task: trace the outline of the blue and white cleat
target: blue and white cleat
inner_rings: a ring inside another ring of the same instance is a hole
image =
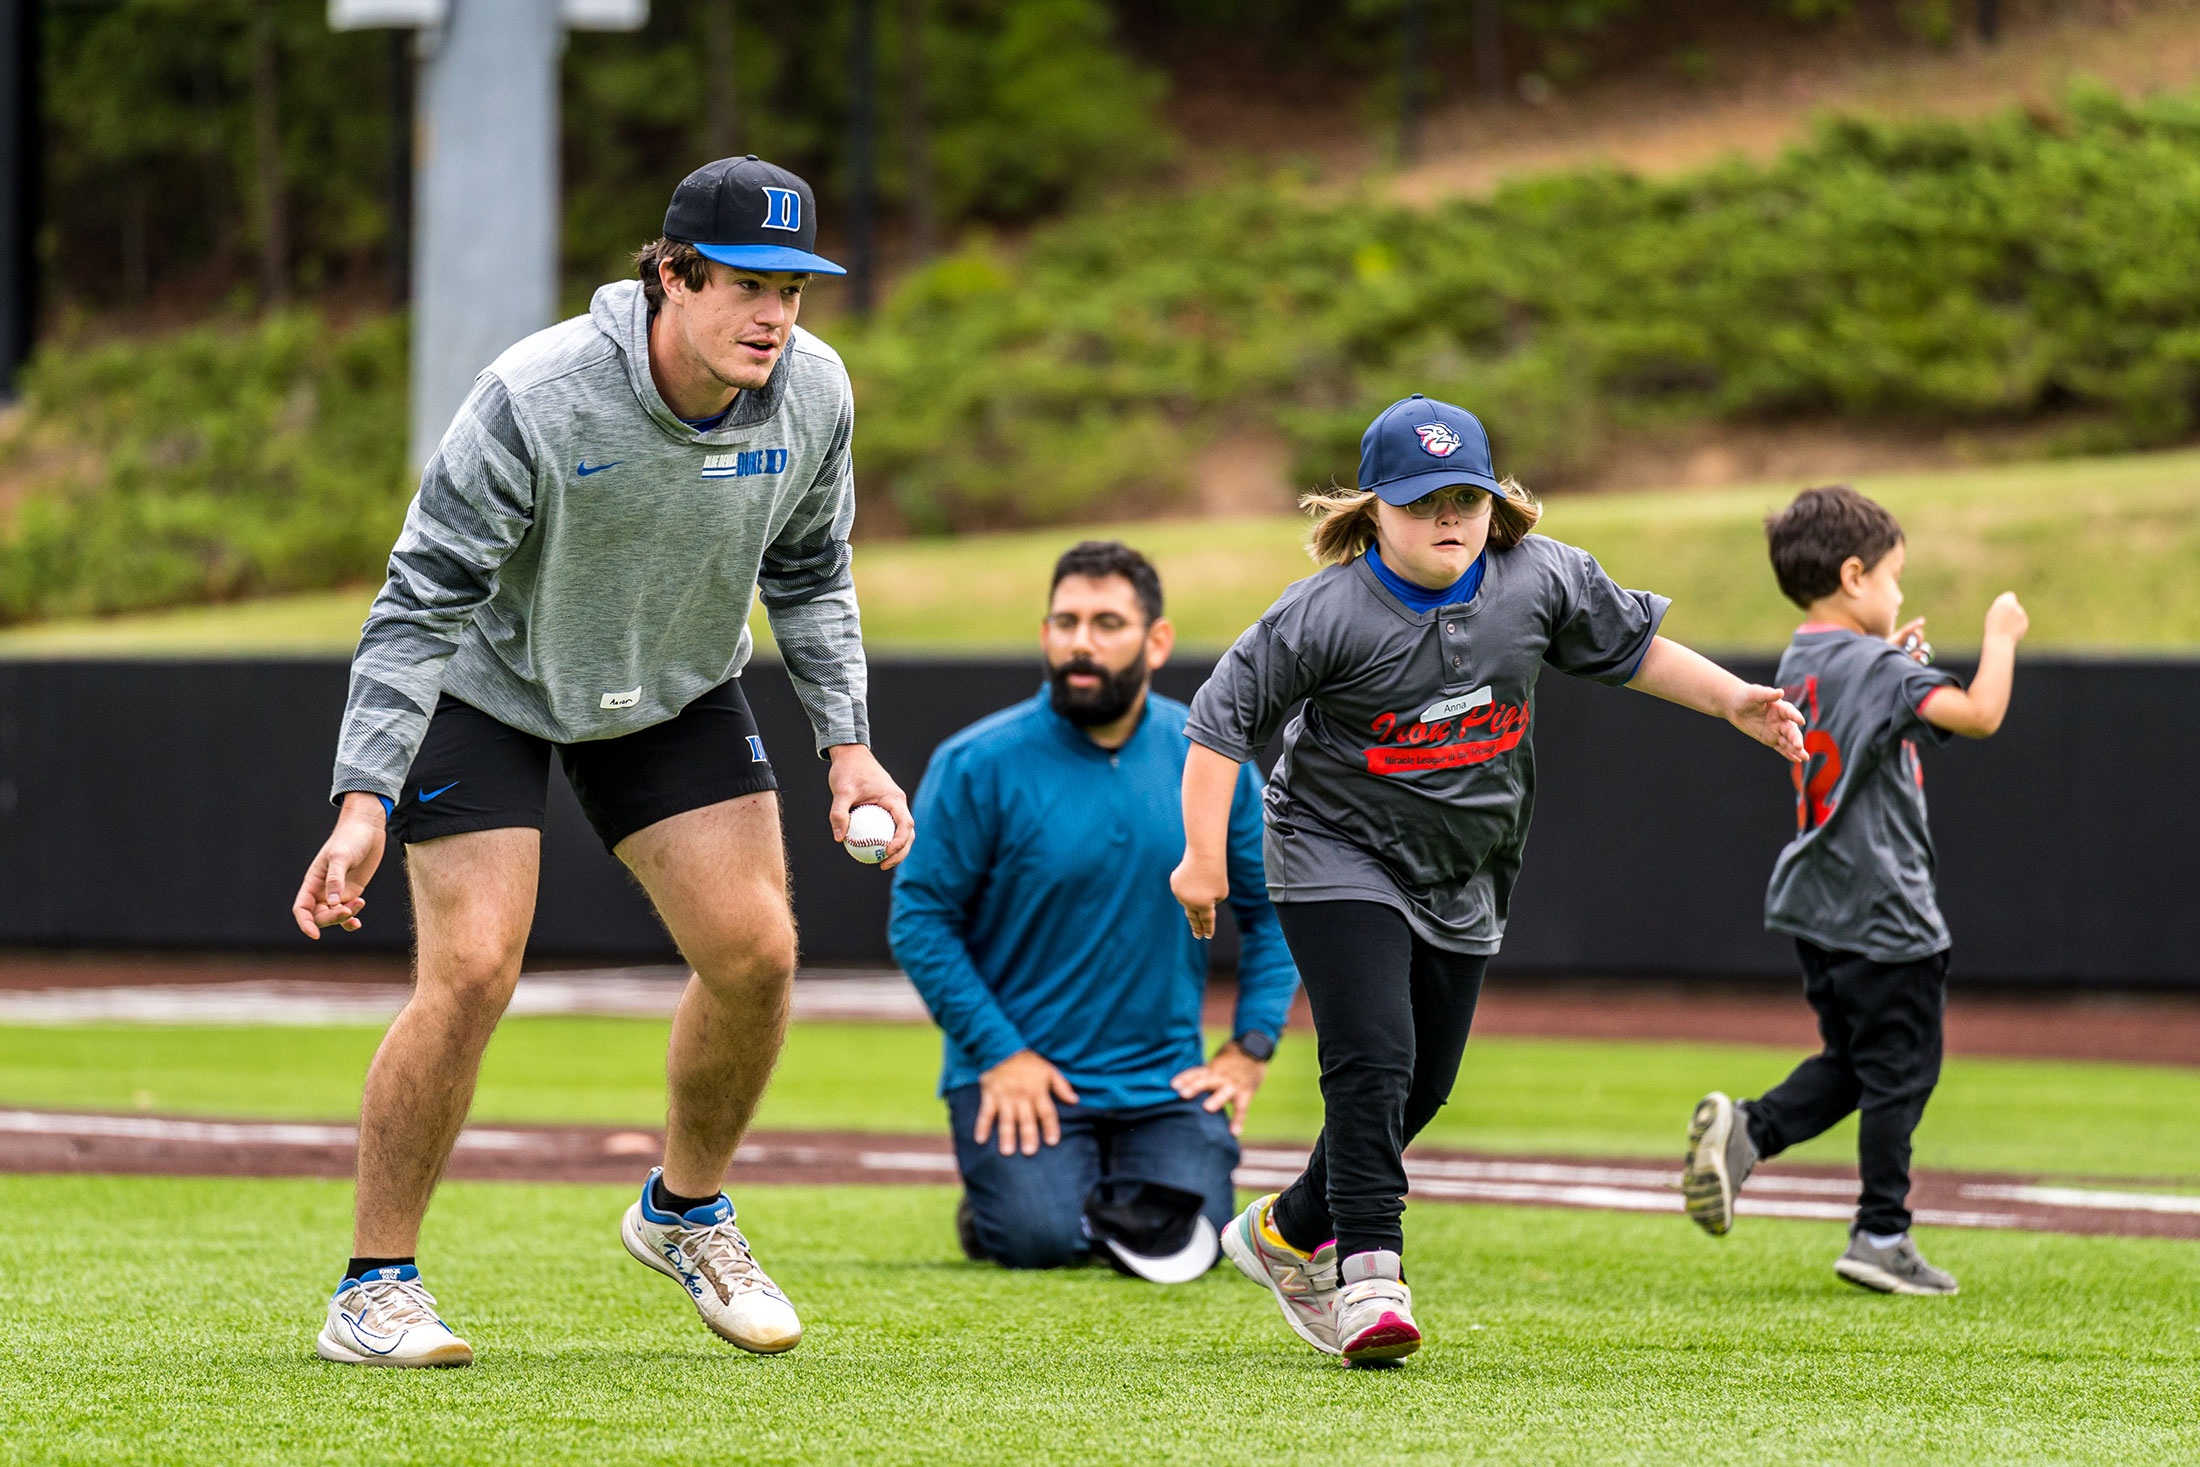
[[[361,1278],[345,1279],[330,1301],[326,1324],[316,1340],[316,1353],[324,1360],[341,1363],[391,1367],[450,1367],[471,1365],[474,1357],[469,1344],[455,1335],[436,1313],[435,1301],[420,1282],[416,1266],[402,1265],[371,1270]]]
[[[735,1224],[735,1208],[723,1192],[710,1203],[681,1215],[663,1211],[650,1204],[651,1190],[662,1168],[652,1171],[638,1201],[627,1210],[621,1224],[621,1242],[636,1260],[676,1281],[688,1292],[708,1328],[742,1350],[773,1355],[791,1349],[801,1341],[801,1325],[788,1299],[758,1265],[746,1239]]]

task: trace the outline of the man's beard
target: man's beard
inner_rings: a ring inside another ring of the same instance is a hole
[[[1055,712],[1076,726],[1088,728],[1114,723],[1129,712],[1148,683],[1150,672],[1143,657],[1134,658],[1130,666],[1114,673],[1083,656],[1049,669],[1050,703]],[[1066,680],[1075,673],[1099,677],[1100,685],[1090,688],[1073,687]]]

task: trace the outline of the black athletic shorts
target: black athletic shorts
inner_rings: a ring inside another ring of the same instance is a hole
[[[778,787],[744,692],[735,678],[696,698],[672,719],[620,737],[557,745],[503,723],[446,693],[442,696],[389,822],[391,837],[408,844],[480,830],[543,826],[550,752],[555,748],[582,809],[608,849],[645,826],[690,810]]]

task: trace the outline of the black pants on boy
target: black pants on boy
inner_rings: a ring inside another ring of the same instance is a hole
[[[1854,1111],[1859,1113],[1859,1167],[1862,1186],[1855,1228],[1884,1235],[1907,1231],[1912,1219],[1907,1206],[1912,1135],[1940,1075],[1948,951],[1909,963],[1884,964],[1855,953],[1828,950],[1798,938],[1807,999],[1818,1016],[1824,1051],[1803,1062],[1778,1086],[1746,1105],[1750,1138],[1764,1158],[1823,1133]]]
[[[1276,1228],[1291,1245],[1309,1251],[1334,1237],[1340,1260],[1367,1250],[1403,1251],[1402,1215],[1407,1184],[1401,1153],[1448,1099],[1467,1043],[1487,959],[1435,948],[1416,937],[1400,912],[1369,901],[1277,902],[1279,921],[1300,973],[1317,1032],[1325,1122],[1306,1170],[1279,1198],[1273,1211]]]

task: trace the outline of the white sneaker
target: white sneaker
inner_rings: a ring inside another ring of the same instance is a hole
[[[1391,1362],[1417,1351],[1423,1338],[1411,1313],[1411,1290],[1402,1280],[1402,1265],[1398,1254],[1387,1249],[1356,1254],[1344,1260],[1340,1270],[1342,1286],[1337,1297],[1336,1328],[1339,1352],[1348,1363]]]
[[[316,1341],[316,1353],[324,1360],[341,1363],[395,1367],[443,1367],[471,1365],[474,1356],[469,1344],[456,1336],[435,1312],[435,1301],[420,1283],[416,1266],[401,1265],[372,1270],[359,1279],[345,1279],[330,1301],[326,1322]]]
[[[706,1325],[727,1342],[754,1353],[773,1354],[789,1350],[801,1341],[801,1325],[788,1299],[758,1265],[735,1221],[734,1207],[723,1192],[710,1203],[681,1215],[654,1208],[649,1197],[662,1168],[652,1171],[638,1201],[625,1212],[620,1237],[628,1252],[638,1261],[675,1280],[688,1291]]]
[[[1227,1227],[1221,1235],[1222,1250],[1245,1276],[1270,1290],[1290,1327],[1306,1342],[1326,1355],[1338,1355],[1334,1316],[1337,1282],[1334,1240],[1325,1243],[1311,1255],[1299,1254],[1274,1229],[1271,1212],[1276,1193],[1258,1198]]]

